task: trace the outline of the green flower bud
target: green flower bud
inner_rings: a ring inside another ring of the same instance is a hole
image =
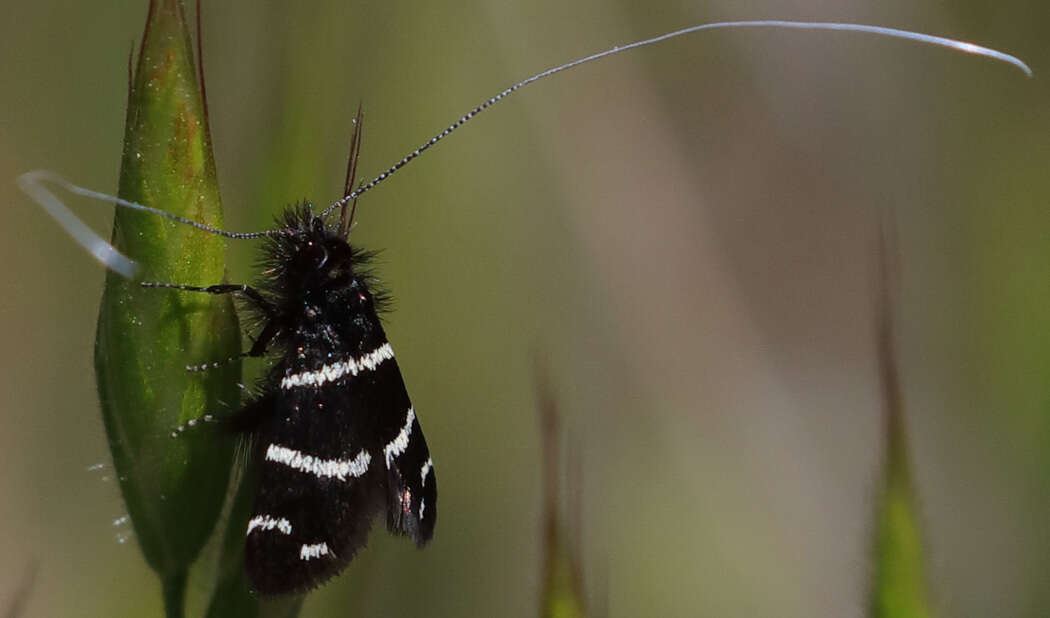
[[[224,359],[240,352],[239,326],[230,297],[142,287],[111,272],[107,275],[98,324],[95,357],[98,386],[106,431],[124,499],[145,559],[161,578],[170,615],[181,612],[182,589],[189,564],[196,558],[220,515],[228,484],[235,439],[208,425],[171,437],[174,427],[207,413],[218,416],[236,411],[239,400],[240,363],[229,363],[207,372],[189,373],[185,366]],[[130,87],[118,196],[216,227],[224,226],[206,113],[183,8],[179,0],[152,0],[136,69]],[[139,264],[141,280],[203,285],[222,282],[225,277],[225,239],[153,215],[118,208],[114,220],[112,245]]]

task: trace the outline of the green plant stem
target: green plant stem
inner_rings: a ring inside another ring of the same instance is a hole
[[[185,592],[187,580],[187,571],[184,570],[167,576],[162,579],[164,609],[166,618],[183,618],[185,611],[184,603],[185,601]]]

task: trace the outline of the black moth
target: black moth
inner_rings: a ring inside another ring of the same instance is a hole
[[[245,563],[254,590],[266,594],[308,589],[339,571],[364,543],[373,515],[385,510],[390,532],[407,535],[422,547],[433,535],[437,510],[436,480],[430,455],[391,348],[377,315],[383,301],[367,268],[369,254],[351,247],[338,227],[329,227],[307,207],[287,209],[283,220],[287,234],[270,238],[266,248],[269,270],[257,295],[249,295],[249,305],[265,324],[251,353],[259,353],[270,342],[282,355],[270,372],[263,391],[233,418],[239,428],[253,431],[255,456],[262,465],[253,513],[247,528]]]
[[[74,238],[113,271],[133,279],[136,265],[87,228],[42,183],[53,182],[76,194],[151,213],[230,238],[266,238],[264,278],[258,289],[240,285],[189,286],[170,283],[141,283],[146,286],[216,294],[239,293],[262,326],[248,356],[261,356],[272,350],[280,356],[264,381],[264,388],[240,412],[220,422],[254,437],[254,456],[263,465],[253,513],[247,527],[245,564],[252,586],[258,593],[273,594],[303,590],[316,586],[342,569],[365,541],[372,519],[385,510],[389,530],[425,545],[433,535],[436,518],[436,479],[428,448],[378,316],[384,301],[367,266],[372,254],[352,248],[347,239],[357,199],[484,110],[520,88],[557,73],[604,57],[702,30],[726,28],[790,28],[857,31],[908,39],[986,56],[1011,64],[1031,75],[1030,69],[1015,57],[969,43],[889,28],[829,22],[794,22],[773,20],[702,24],[596,53],[535,74],[489,98],[365,185],[353,188],[360,143],[360,111],[354,133],[344,197],[316,216],[307,204],[287,209],[276,230],[245,234],[226,232],[152,208],[78,187],[46,171],[27,172],[19,178],[20,187],[46,209]],[[337,207],[343,207],[338,224],[328,225],[325,217]]]
[[[252,437],[252,457],[261,466],[252,515],[246,530],[245,566],[253,590],[264,595],[309,590],[340,571],[365,543],[374,516],[385,511],[389,531],[410,537],[421,547],[432,538],[437,513],[436,477],[429,451],[390,345],[378,317],[386,300],[368,266],[374,254],[351,247],[348,240],[354,209],[347,211],[345,197],[341,217],[330,225],[307,204],[286,208],[276,229],[266,234],[262,253],[263,277],[256,288],[240,285],[193,286],[146,282],[141,285],[215,294],[236,293],[243,298],[256,323],[262,325],[247,356],[262,356],[272,349],[278,358],[262,381],[262,388],[239,412],[219,422]],[[361,112],[356,119],[344,196],[351,196],[360,146]]]

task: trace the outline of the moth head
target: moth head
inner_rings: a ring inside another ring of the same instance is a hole
[[[303,240],[302,246],[297,256],[297,261],[301,267],[308,271],[322,271],[326,269],[329,261],[329,253],[325,243],[311,236]]]
[[[328,259],[318,269],[328,284],[335,286],[346,286],[350,284],[353,278],[354,271],[353,266],[352,251],[349,245],[340,237],[329,237],[324,245],[324,249]]]

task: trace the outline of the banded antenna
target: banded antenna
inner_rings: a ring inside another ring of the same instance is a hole
[[[533,75],[503,90],[475,107],[435,136],[367,183],[335,202],[322,212],[323,217],[333,210],[356,199],[388,178],[430,148],[479,114],[525,86],[563,71],[616,54],[662,42],[685,35],[715,29],[755,28],[847,31],[867,33],[894,38],[904,39],[986,57],[1013,65],[1032,78],[1032,72],[1028,65],[1015,56],[996,50],[964,41],[899,29],[859,24],[832,22],[811,22],[776,20],[718,22],[693,26],[651,38],[619,46],[562,64]]]
[[[135,279],[139,269],[136,263],[125,256],[86,225],[60,200],[43,184],[48,182],[59,186],[73,194],[112,203],[117,206],[157,215],[206,232],[233,239],[250,239],[283,234],[284,229],[247,233],[236,233],[223,230],[154,208],[81,187],[67,181],[57,174],[46,170],[34,170],[22,174],[16,180],[20,189],[32,198],[79,244],[107,268],[128,279]]]
[[[900,29],[868,25],[836,22],[812,22],[777,20],[755,20],[707,23],[682,29],[651,38],[615,47],[559,65],[528,77],[497,93],[472,109],[439,133],[375,177],[352,191],[345,192],[343,197],[327,207],[319,216],[326,217],[337,208],[344,208],[340,226],[347,233],[352,222],[353,205],[359,197],[381,183],[479,114],[524,87],[555,74],[610,56],[698,32],[720,29],[757,28],[857,32],[908,40],[984,57],[1014,66],[1031,78],[1032,72],[1028,65],[1015,56],[990,48],[959,40]],[[286,234],[287,230],[282,228],[248,233],[228,232],[154,208],[74,185],[56,174],[45,170],[34,170],[21,175],[17,180],[19,187],[53,217],[68,234],[107,268],[129,279],[135,279],[138,269],[137,265],[89,228],[43,184],[47,182],[57,185],[74,194],[111,203],[117,206],[158,215],[203,231],[233,239],[249,239]],[[347,180],[352,183],[357,158],[353,155]],[[360,115],[352,142],[359,149]],[[350,216],[346,217],[346,205],[351,205]]]

